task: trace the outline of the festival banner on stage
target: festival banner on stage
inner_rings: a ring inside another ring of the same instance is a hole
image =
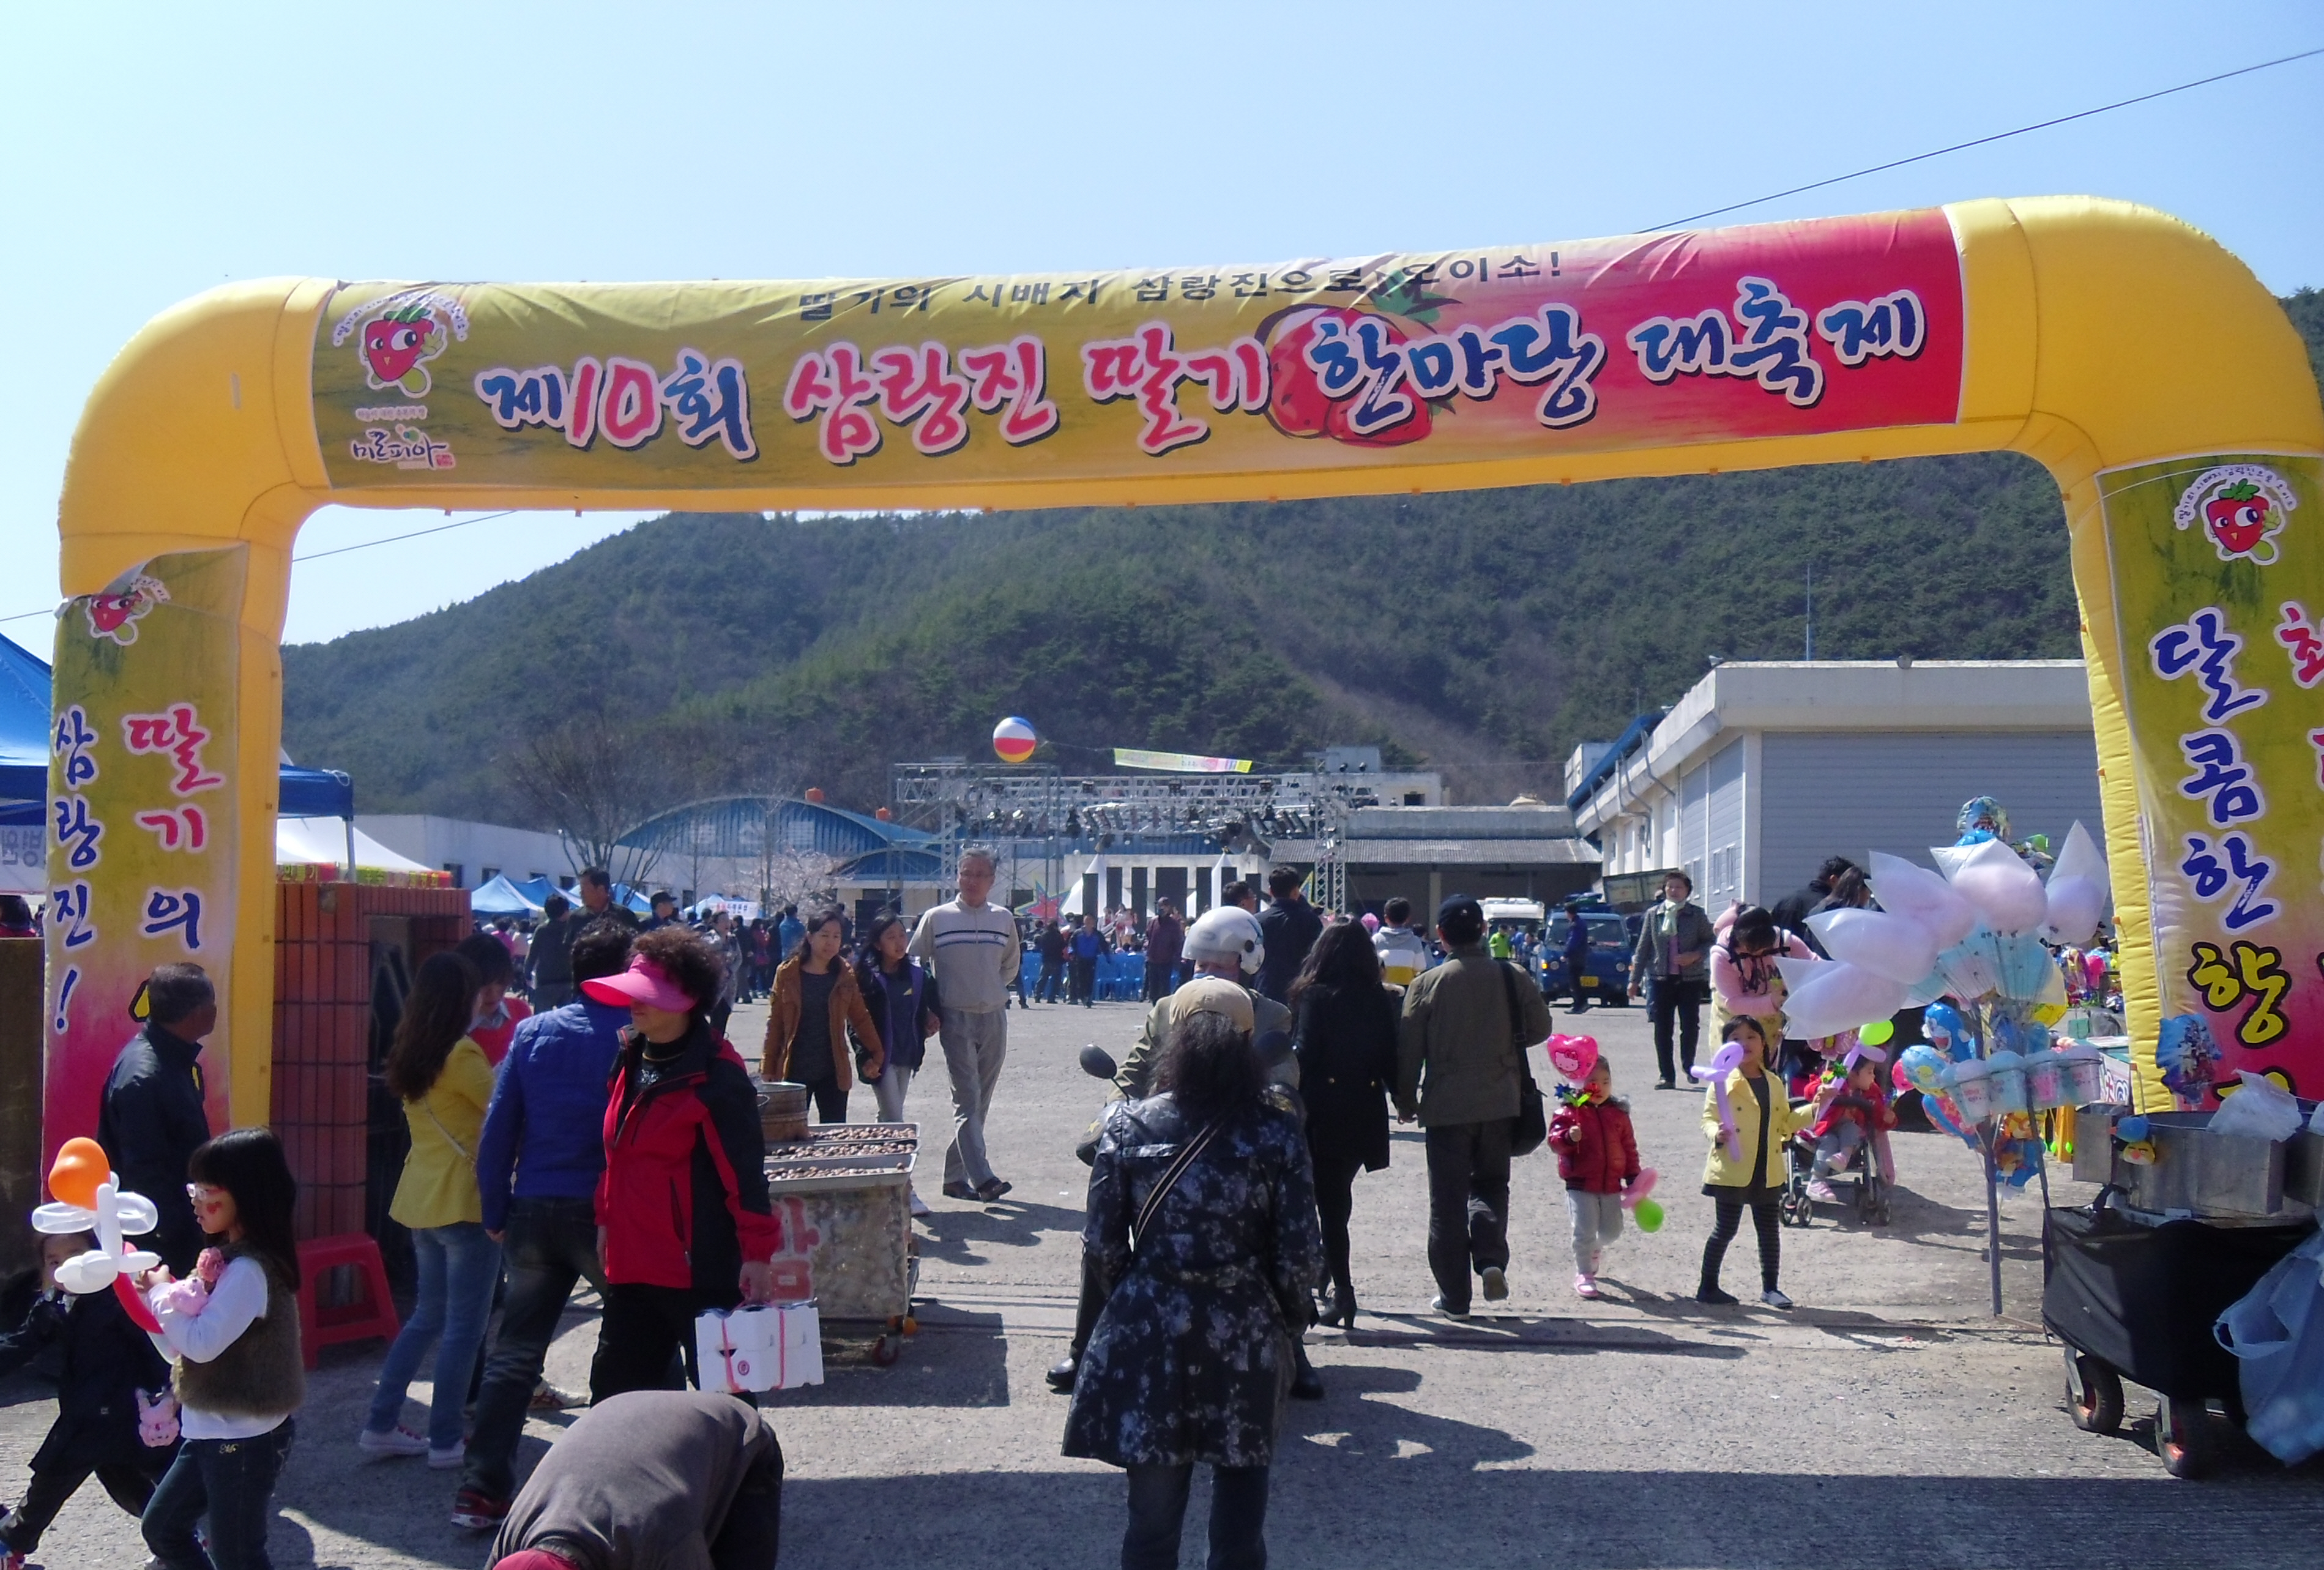
[[[233,773],[238,742],[239,629],[247,550],[245,547],[158,557],[97,594],[70,600],[59,622],[55,645],[48,835],[48,1035],[43,1130],[49,1150],[71,1135],[94,1134],[104,1080],[118,1048],[141,1027],[132,1012],[145,977],[160,964],[199,963],[217,987],[221,1021],[203,1057],[211,1125],[226,1128],[230,956],[235,931],[238,815]]]
[[[1550,456],[1957,421],[1966,337],[1960,263],[1946,213],[1932,209],[1815,222],[1429,254],[1090,274],[696,285],[349,284],[337,289],[318,319],[312,369],[314,419],[335,487],[864,487],[1136,476],[1148,466],[1222,476]]]
[[[1115,748],[1112,755],[1116,766],[1159,771],[1198,773],[1250,773],[1253,767],[1253,761],[1130,748]]]
[[[2324,851],[2324,479],[2319,460],[2243,454],[2190,458],[2113,471],[2098,476],[2125,669],[2122,696],[2140,778],[2139,822],[2152,909],[2163,1026],[2158,1065],[2173,1089],[2192,1095],[2243,1069],[2273,1073],[2303,1096],[2324,1092],[2324,903],[2319,853]]]

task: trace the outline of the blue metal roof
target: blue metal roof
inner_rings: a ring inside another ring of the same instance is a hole
[[[1585,774],[1582,781],[1565,800],[1569,809],[1578,811],[1600,785],[1616,771],[1626,757],[1637,748],[1667,715],[1667,708],[1655,708],[1636,717],[1609,748],[1607,752]]]

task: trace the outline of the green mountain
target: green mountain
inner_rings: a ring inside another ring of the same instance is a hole
[[[586,725],[586,751],[614,747],[633,763],[628,799],[652,808],[722,791],[824,786],[835,800],[868,808],[885,799],[890,762],[985,752],[998,717],[1030,716],[1068,771],[1096,771],[1115,745],[1295,761],[1326,743],[1377,743],[1396,758],[1444,769],[1460,800],[1500,799],[1526,788],[1554,797],[1565,752],[1685,691],[1712,659],[1796,658],[1804,649],[1811,568],[1815,653],[1823,658],[2070,658],[2080,647],[2056,486],[2030,459],[1998,454],[1741,475],[1308,503],[863,518],[674,514],[650,522],[520,581],[414,621],[285,651],[285,743],[302,762],[352,771],[363,808],[546,823],[553,811],[520,783]],[[2284,301],[2324,376],[2324,294],[2306,290]]]

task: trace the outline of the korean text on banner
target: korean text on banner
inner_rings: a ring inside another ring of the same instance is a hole
[[[47,836],[48,1048],[42,1127],[47,1148],[95,1130],[104,1080],[119,1046],[140,1028],[131,1013],[144,979],[158,965],[199,963],[218,991],[222,1023],[229,1019],[238,815],[232,770],[238,741],[239,614],[244,584],[244,547],[158,557],[99,594],[71,600],[57,624]],[[205,1050],[206,1093],[213,1128],[226,1127],[227,1065],[235,1047],[222,1028]],[[238,1045],[264,1054],[267,1041]]]
[[[2304,1096],[2324,1089],[2324,919],[2319,877],[2324,835],[2324,488],[2318,459],[2225,454],[2140,466],[2099,476],[2125,672],[2124,707],[2140,772],[2139,815],[2164,1033],[2181,1064],[2172,1088],[2196,1095],[2241,1069],[2279,1072]]]

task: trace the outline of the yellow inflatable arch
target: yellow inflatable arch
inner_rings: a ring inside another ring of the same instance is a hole
[[[78,425],[60,505],[65,606],[57,637],[47,1143],[87,1131],[136,984],[156,963],[197,958],[225,984],[214,1089],[235,1122],[264,1122],[269,1104],[279,649],[295,535],[316,507],[789,509],[1148,503],[1435,491],[2014,448],[2045,464],[2062,490],[2083,625],[2133,1034],[2150,1051],[2166,1018],[2205,1021],[2231,1067],[2278,1067],[2310,1094],[2324,1088],[2324,796],[2322,410],[2302,347],[2275,301],[2235,256],[2164,214],[2107,200],[2042,198],[1703,232],[1408,254],[1061,276],[543,286],[263,281],[215,290],[157,317],[107,369]]]

